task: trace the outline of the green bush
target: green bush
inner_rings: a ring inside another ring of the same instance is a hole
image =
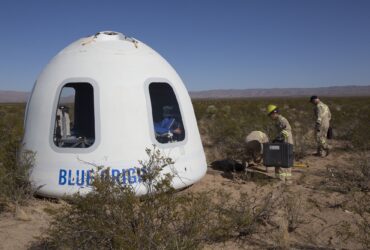
[[[85,196],[77,195],[67,198],[71,203],[54,218],[49,235],[43,244],[49,248],[88,249],[170,249],[178,248],[185,249],[194,249],[199,247],[207,218],[206,207],[209,202],[208,197],[198,194],[177,195],[170,184],[174,175],[168,174],[161,177],[161,170],[170,167],[173,162],[170,158],[162,156],[159,151],[155,148],[147,151],[148,159],[140,162],[142,166],[141,170],[141,178],[149,193],[140,197],[136,196],[134,188],[127,185],[119,185],[108,175],[103,175],[96,173],[93,183],[93,190]]]
[[[22,155],[19,155],[20,144],[23,131],[22,124],[22,113],[24,109],[24,105],[15,105],[9,104],[0,106],[0,184],[0,204],[2,208],[9,202],[22,203],[28,200],[33,195],[29,179],[29,175],[33,165],[34,155],[32,152],[26,152]]]
[[[258,203],[255,197],[243,194],[237,199],[229,200],[230,194],[220,191],[199,192],[195,193],[183,191],[176,193],[170,184],[174,174],[161,175],[161,171],[165,168],[171,167],[172,159],[163,156],[155,147],[152,151],[147,149],[148,159],[142,162],[141,177],[148,191],[146,195],[138,197],[131,186],[120,185],[108,175],[96,174],[92,185],[94,189],[85,196],[77,195],[66,199],[70,202],[55,216],[48,234],[38,246],[53,249],[200,249],[208,242],[223,242],[227,240],[245,238],[258,232],[260,226],[271,218],[273,198],[270,194],[263,202]]]
[[[201,99],[193,100],[193,104],[206,151],[211,152],[207,154],[209,163],[210,162],[224,158],[231,158],[237,160],[241,160],[244,153],[243,149],[245,136],[254,130],[259,130],[266,133],[271,140],[275,137],[273,124],[266,114],[266,106],[271,103],[277,105],[280,109],[282,115],[287,118],[292,127],[295,144],[296,159],[300,159],[306,156],[309,151],[315,149],[316,145],[313,130],[315,122],[314,121],[313,107],[307,100],[307,98],[261,98],[255,99],[251,98],[249,99]],[[355,150],[368,150],[370,141],[370,99],[365,97],[332,97],[328,98],[322,97],[323,101],[328,105],[331,111],[332,115],[331,125],[334,131],[334,139],[349,141]],[[216,147],[217,151],[213,152]]]

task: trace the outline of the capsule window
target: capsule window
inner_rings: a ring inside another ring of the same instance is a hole
[[[152,114],[154,127],[154,131],[156,140],[160,143],[171,143],[183,141],[185,138],[185,131],[181,114],[178,102],[175,94],[172,88],[169,84],[165,83],[149,83],[149,90],[152,109]]]
[[[93,145],[95,141],[95,128],[94,105],[94,91],[92,85],[89,83],[69,83],[64,85],[60,93],[55,117],[55,124],[53,138],[54,143],[57,147],[66,148],[87,148]]]

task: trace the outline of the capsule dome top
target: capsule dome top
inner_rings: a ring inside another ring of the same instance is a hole
[[[78,51],[81,52],[87,52],[91,50],[99,49],[103,49],[106,51],[111,51],[117,53],[137,52],[137,49],[139,49],[139,41],[136,39],[125,35],[119,32],[111,31],[102,31],[90,36],[82,38],[71,44],[61,51],[60,54]]]

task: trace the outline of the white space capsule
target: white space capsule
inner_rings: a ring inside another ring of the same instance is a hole
[[[106,31],[87,38],[83,38],[71,44],[56,55],[41,73],[34,86],[26,111],[23,148],[35,152],[35,163],[31,176],[31,180],[34,186],[39,187],[38,194],[53,197],[89,192],[91,183],[90,174],[93,165],[109,168],[113,176],[121,176],[121,184],[134,185],[138,195],[145,193],[145,188],[141,188],[140,177],[136,170],[139,165],[138,161],[147,159],[145,150],[156,144],[161,151],[176,162],[173,167],[177,174],[173,181],[174,188],[183,188],[201,179],[206,173],[206,161],[190,97],[183,83],[177,73],[159,54],[143,43],[116,32]]]

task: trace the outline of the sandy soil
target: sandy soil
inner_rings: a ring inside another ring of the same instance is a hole
[[[250,194],[254,194],[258,197],[263,197],[268,193],[272,192],[279,195],[279,189],[290,193],[300,197],[303,202],[304,213],[303,218],[304,222],[294,231],[284,235],[278,230],[271,232],[267,235],[258,235],[247,243],[230,241],[225,244],[213,244],[205,248],[208,249],[276,249],[276,247],[299,249],[362,249],[360,244],[351,238],[346,242],[339,238],[336,230],[339,224],[343,222],[347,222],[352,225],[361,218],[355,213],[345,208],[344,203],[351,202],[351,194],[347,195],[327,190],[321,185],[325,178],[326,166],[339,167],[345,167],[354,155],[345,150],[346,146],[343,142],[334,142],[335,149],[328,157],[324,158],[313,156],[306,157],[302,161],[307,167],[293,169],[293,184],[288,186],[273,178],[274,174],[273,168],[267,171],[265,167],[261,166],[255,166],[261,171],[254,171],[256,174],[254,179],[244,182],[237,179],[237,175],[220,171],[209,170],[205,178],[199,183],[193,186],[191,190],[205,190],[216,187],[220,187],[234,194],[244,192]],[[281,243],[277,237],[284,238]],[[368,153],[366,157],[370,157]]]
[[[326,158],[320,158],[312,156],[306,157],[303,161],[308,167],[293,169],[293,184],[288,186],[273,178],[273,171],[265,172],[265,168],[261,166],[256,166],[254,179],[243,181],[235,178],[235,174],[210,168],[204,178],[198,183],[187,189],[187,193],[220,188],[229,191],[234,197],[243,192],[253,193],[257,195],[262,196],[272,191],[277,191],[283,188],[288,192],[298,194],[306,203],[305,222],[293,232],[285,235],[290,247],[301,249],[331,249],[345,248],[350,249],[359,249],[360,245],[355,242],[341,242],[336,235],[332,227],[342,220],[351,223],[358,219],[356,214],[343,208],[341,204],[347,197],[342,194],[326,191],[319,188],[321,182],[324,178],[322,174],[328,164],[335,166],[343,165],[352,155],[343,148],[341,143],[336,142],[336,149]],[[48,227],[52,215],[62,205],[55,201],[34,198],[27,206],[19,208],[11,207],[4,213],[0,214],[0,249],[27,249]],[[255,243],[245,245],[232,241],[225,244],[214,244],[206,247],[206,249],[234,249],[238,248],[257,249],[275,247],[272,235],[259,235]]]
[[[0,250],[19,249],[27,249],[33,241],[34,241],[48,228],[52,213],[58,209],[61,205],[53,201],[35,198],[29,202],[27,206],[18,207],[14,206],[9,207],[6,212],[0,215]]]

